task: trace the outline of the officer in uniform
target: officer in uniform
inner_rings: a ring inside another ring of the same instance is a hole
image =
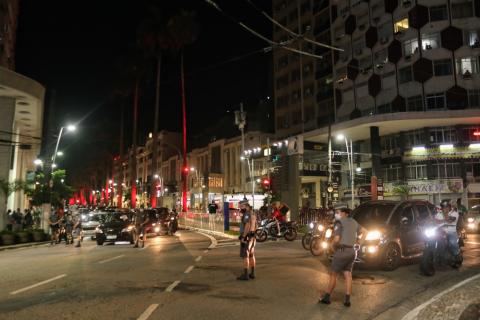
[[[82,220],[81,215],[78,211],[73,217],[73,230],[72,237],[77,239],[77,244],[74,246],[77,247],[81,247],[82,229]]]
[[[135,243],[134,248],[138,248],[138,243],[140,239],[140,235],[142,235],[142,247],[144,247],[147,236],[145,230],[146,232],[145,227],[149,221],[149,217],[146,211],[142,208],[141,209],[136,211],[135,214]]]
[[[246,199],[239,202],[241,214],[242,213],[240,229],[240,234],[239,238],[240,242],[240,256],[243,260],[244,264],[244,270],[243,274],[238,277],[237,276],[237,280],[244,280],[255,279],[255,266],[256,262],[254,254],[254,250],[256,241],[255,235],[256,225],[256,216],[252,210],[252,208]],[[249,268],[252,270],[248,275]]]
[[[327,290],[324,297],[319,301],[324,304],[331,304],[330,297],[336,285],[336,281],[339,273],[343,273],[345,280],[345,297],[344,306],[349,307],[351,306],[350,298],[352,290],[352,275],[353,265],[356,258],[356,251],[354,247],[357,241],[358,235],[364,230],[354,219],[350,217],[351,211],[344,205],[339,204],[335,206],[335,220],[333,236],[333,247],[335,250],[332,262],[329,282]]]

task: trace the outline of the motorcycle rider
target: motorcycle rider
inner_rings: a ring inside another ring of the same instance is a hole
[[[440,205],[442,211],[436,215],[435,219],[438,222],[445,224],[444,229],[447,235],[447,239],[453,256],[458,257],[460,253],[460,249],[458,244],[457,223],[459,218],[459,214],[452,206],[449,200],[443,200]]]
[[[280,223],[284,221],[284,215],[283,217],[280,211],[280,206],[281,206],[280,202],[276,202],[272,207],[272,219],[274,219],[276,224],[277,230],[277,236],[281,236],[281,231],[280,233],[281,228],[280,227]]]
[[[144,246],[146,241],[147,236],[146,234],[145,225],[147,225],[149,221],[149,217],[147,212],[142,208],[141,209],[136,211],[135,214],[135,243],[134,248],[138,248],[138,243],[140,239],[140,235],[144,235],[143,236],[142,246]]]
[[[356,258],[356,251],[354,247],[356,243],[359,234],[363,233],[364,229],[352,218],[350,216],[352,211],[346,206],[338,203],[335,207],[335,217],[336,221],[334,226],[333,239],[333,246],[335,249],[331,266],[330,276],[327,291],[324,296],[319,302],[325,304],[331,304],[330,297],[336,285],[336,281],[339,273],[343,272],[345,280],[345,297],[344,306],[349,307],[351,306],[350,298],[352,291],[352,275],[353,265]]]
[[[239,202],[240,208],[240,212],[242,213],[240,229],[240,233],[239,240],[241,241],[240,246],[240,257],[243,258],[244,264],[244,273],[237,278],[237,280],[244,280],[255,279],[255,268],[256,262],[254,254],[254,250],[256,241],[255,235],[256,225],[256,216],[253,212],[252,208],[248,202],[249,201],[245,199]],[[248,272],[249,268],[251,268],[251,272],[249,275]]]

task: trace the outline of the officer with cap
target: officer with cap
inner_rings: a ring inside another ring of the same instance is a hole
[[[244,264],[244,270],[243,274],[238,277],[237,276],[237,280],[244,280],[255,279],[255,266],[256,262],[254,254],[254,250],[256,241],[255,235],[256,225],[256,216],[253,211],[252,208],[248,202],[249,201],[245,199],[239,202],[240,207],[240,211],[242,214],[240,228],[240,234],[239,238],[240,242],[240,256],[243,260]],[[249,268],[252,270],[248,275]]]
[[[356,243],[359,234],[363,233],[363,229],[351,216],[351,211],[345,204],[338,204],[334,207],[335,211],[335,220],[333,236],[333,247],[335,250],[333,257],[328,287],[324,296],[319,302],[326,304],[331,304],[330,297],[336,285],[336,281],[339,273],[343,273],[345,280],[345,297],[344,306],[349,307],[351,306],[350,298],[352,290],[352,275],[353,265],[356,258],[356,251],[354,247]]]

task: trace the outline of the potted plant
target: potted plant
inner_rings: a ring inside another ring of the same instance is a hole
[[[6,230],[2,230],[4,231],[0,232],[0,236],[3,245],[11,245],[15,243],[15,235],[12,231]]]
[[[26,243],[30,241],[30,234],[28,231],[24,230],[23,230],[18,232],[17,231],[16,235],[19,243]]]
[[[45,241],[45,236],[46,236],[43,229],[33,229],[32,232],[33,241],[38,242]]]

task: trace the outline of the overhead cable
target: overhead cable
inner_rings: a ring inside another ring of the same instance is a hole
[[[286,46],[290,41],[276,42],[271,40],[260,34],[246,25],[242,21],[238,21],[219,7],[214,1],[210,0],[205,0],[205,2],[212,6],[229,19],[236,23],[257,37],[267,42],[273,46],[282,48],[286,50],[290,51],[304,55],[320,59],[323,59],[323,57],[318,55],[299,50]]]
[[[259,12],[274,24],[280,28],[287,32],[295,38],[304,40],[315,45],[338,51],[344,51],[344,49],[343,49],[326,44],[318,42],[308,38],[301,34],[299,34],[284,26],[280,23],[274,19],[263,10],[249,0],[244,0],[247,2]]]

